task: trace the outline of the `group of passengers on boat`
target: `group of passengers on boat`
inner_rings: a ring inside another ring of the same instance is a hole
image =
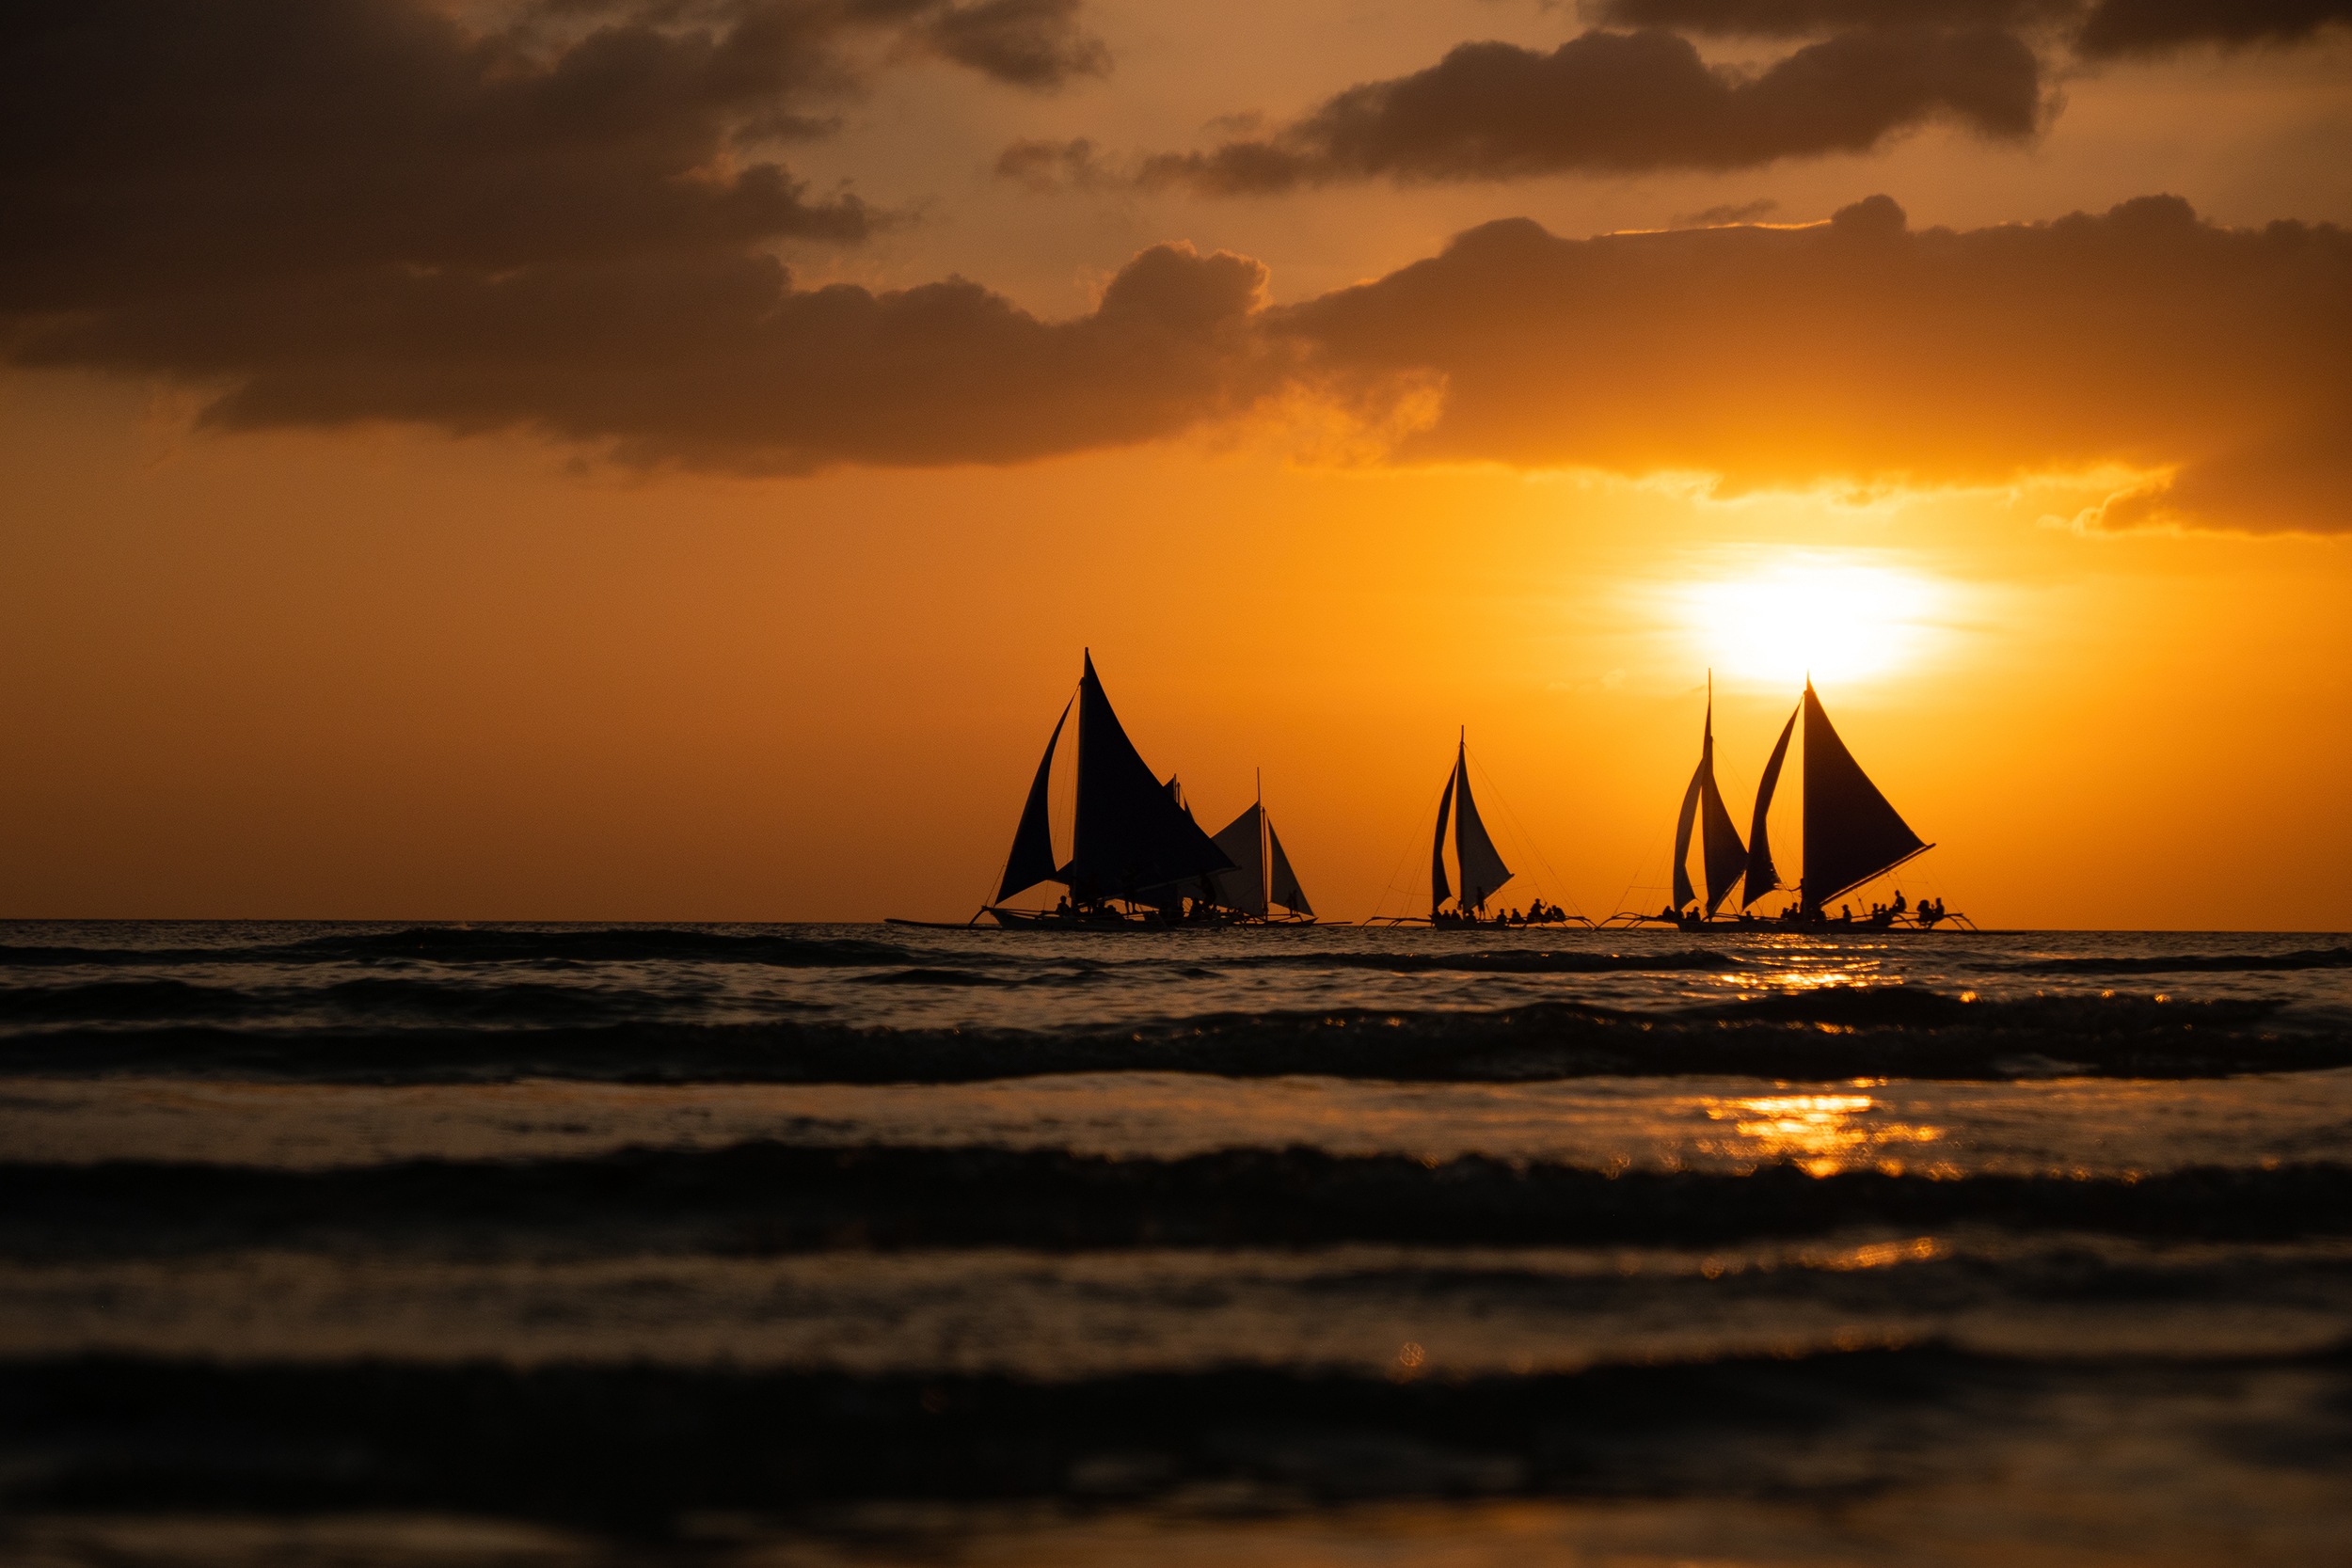
[[[1712,916],[1696,904],[1681,909],[1669,902],[1657,915],[1642,917],[1642,921],[1674,925],[1688,930],[1715,925],[1753,928],[1841,928],[1885,929],[1903,925],[1930,930],[1942,921],[1956,918],[1940,897],[1911,904],[1898,888],[1891,903],[1872,902],[1867,914],[1856,916],[1851,904],[1842,904],[1836,917],[1818,910],[1808,910],[1801,903],[1788,905],[1774,915],[1761,916],[1746,911]]]
[[[1568,924],[1571,917],[1558,905],[1547,903],[1539,897],[1523,912],[1516,907],[1488,915],[1480,908],[1432,911],[1430,925],[1445,928],[1499,927]]]

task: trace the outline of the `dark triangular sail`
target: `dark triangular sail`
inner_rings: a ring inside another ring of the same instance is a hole
[[[1446,875],[1443,855],[1452,800],[1458,775],[1451,772],[1441,796],[1432,850],[1432,884],[1431,904],[1433,918],[1438,909],[1453,893]]]
[[[1702,844],[1708,892],[1706,912],[1711,917],[1745,870],[1749,856],[1723,802],[1712,769],[1711,700],[1707,720],[1701,768],[1701,816],[1703,823]]]
[[[1711,695],[1703,730],[1702,756],[1691,779],[1677,815],[1672,873],[1674,906],[1678,911],[1697,900],[1686,865],[1694,826],[1699,829],[1708,895],[1704,911],[1710,917],[1747,867],[1747,852],[1724,804],[1712,769]]]
[[[1058,874],[1082,899],[1129,898],[1141,889],[1227,869],[1233,863],[1207,836],[1148,768],[1125,734],[1096,675],[1089,654],[1080,686],[1076,817],[1073,857]]]
[[[1224,907],[1263,916],[1267,908],[1261,806],[1254,803],[1214,837],[1215,844],[1232,861],[1234,868],[1217,873],[1211,879],[1215,902]]]
[[[1048,794],[1051,765],[1071,708],[1067,704],[1063,715],[1058,719],[1040,764],[1023,811],[1006,867],[1004,879],[995,901],[1001,903],[1041,881],[1057,879],[1049,823]]]
[[[1793,710],[1771,754],[1759,785],[1749,837],[1749,855],[1741,901],[1743,909],[1753,904],[1778,884],[1778,875],[1772,857],[1767,832],[1768,814],[1799,714]]]
[[[1466,743],[1457,751],[1457,765],[1454,783],[1456,863],[1461,883],[1460,907],[1482,910],[1486,899],[1496,895],[1513,875],[1497,851],[1476,810],[1468,775]]]
[[[1672,894],[1675,909],[1679,911],[1695,901],[1696,896],[1687,873],[1687,860],[1706,771],[1706,763],[1704,759],[1692,776],[1677,814],[1672,869]]]
[[[1288,860],[1278,835],[1267,817],[1265,825],[1266,844],[1270,858],[1269,895],[1272,902],[1301,915],[1312,917],[1314,913]]]
[[[1808,680],[1802,705],[1804,725],[1804,869],[1801,883],[1803,906],[1811,911],[1927,847],[1866,775],[1834,730]]]

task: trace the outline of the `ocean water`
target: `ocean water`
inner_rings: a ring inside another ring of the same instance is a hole
[[[0,1551],[27,1563],[2062,1564],[2342,1563],[2352,1534],[2352,939],[2342,934],[1464,932],[1334,927],[1076,936],[868,926],[628,927],[17,922],[0,932]]]

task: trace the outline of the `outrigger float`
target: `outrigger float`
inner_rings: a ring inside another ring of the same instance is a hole
[[[1683,928],[1931,930],[1947,922],[1957,928],[1977,929],[1965,914],[1947,910],[1940,899],[1913,905],[1898,890],[1891,903],[1875,905],[1862,917],[1843,906],[1835,917],[1826,912],[1831,902],[1934,847],[1918,837],[1867,775],[1836,733],[1808,678],[1799,705],[1780,732],[1760,781],[1746,845],[1724,805],[1714,775],[1710,681],[1701,755],[1677,815],[1674,851],[1672,903],[1653,915],[1624,911],[1604,926],[1672,925]],[[1769,917],[1747,912],[1768,894],[1783,888],[1768,840],[1768,816],[1800,717],[1804,721],[1804,861],[1793,902]],[[1704,899],[1690,879],[1687,865],[1694,827],[1700,842]],[[1727,915],[1719,912],[1735,887],[1742,889],[1738,908]]]

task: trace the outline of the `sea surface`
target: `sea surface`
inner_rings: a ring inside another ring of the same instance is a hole
[[[2343,1564],[2352,1539],[2352,938],[2344,934],[1613,932],[1330,927],[1070,935],[893,927],[0,923],[0,1560],[25,1564]]]

